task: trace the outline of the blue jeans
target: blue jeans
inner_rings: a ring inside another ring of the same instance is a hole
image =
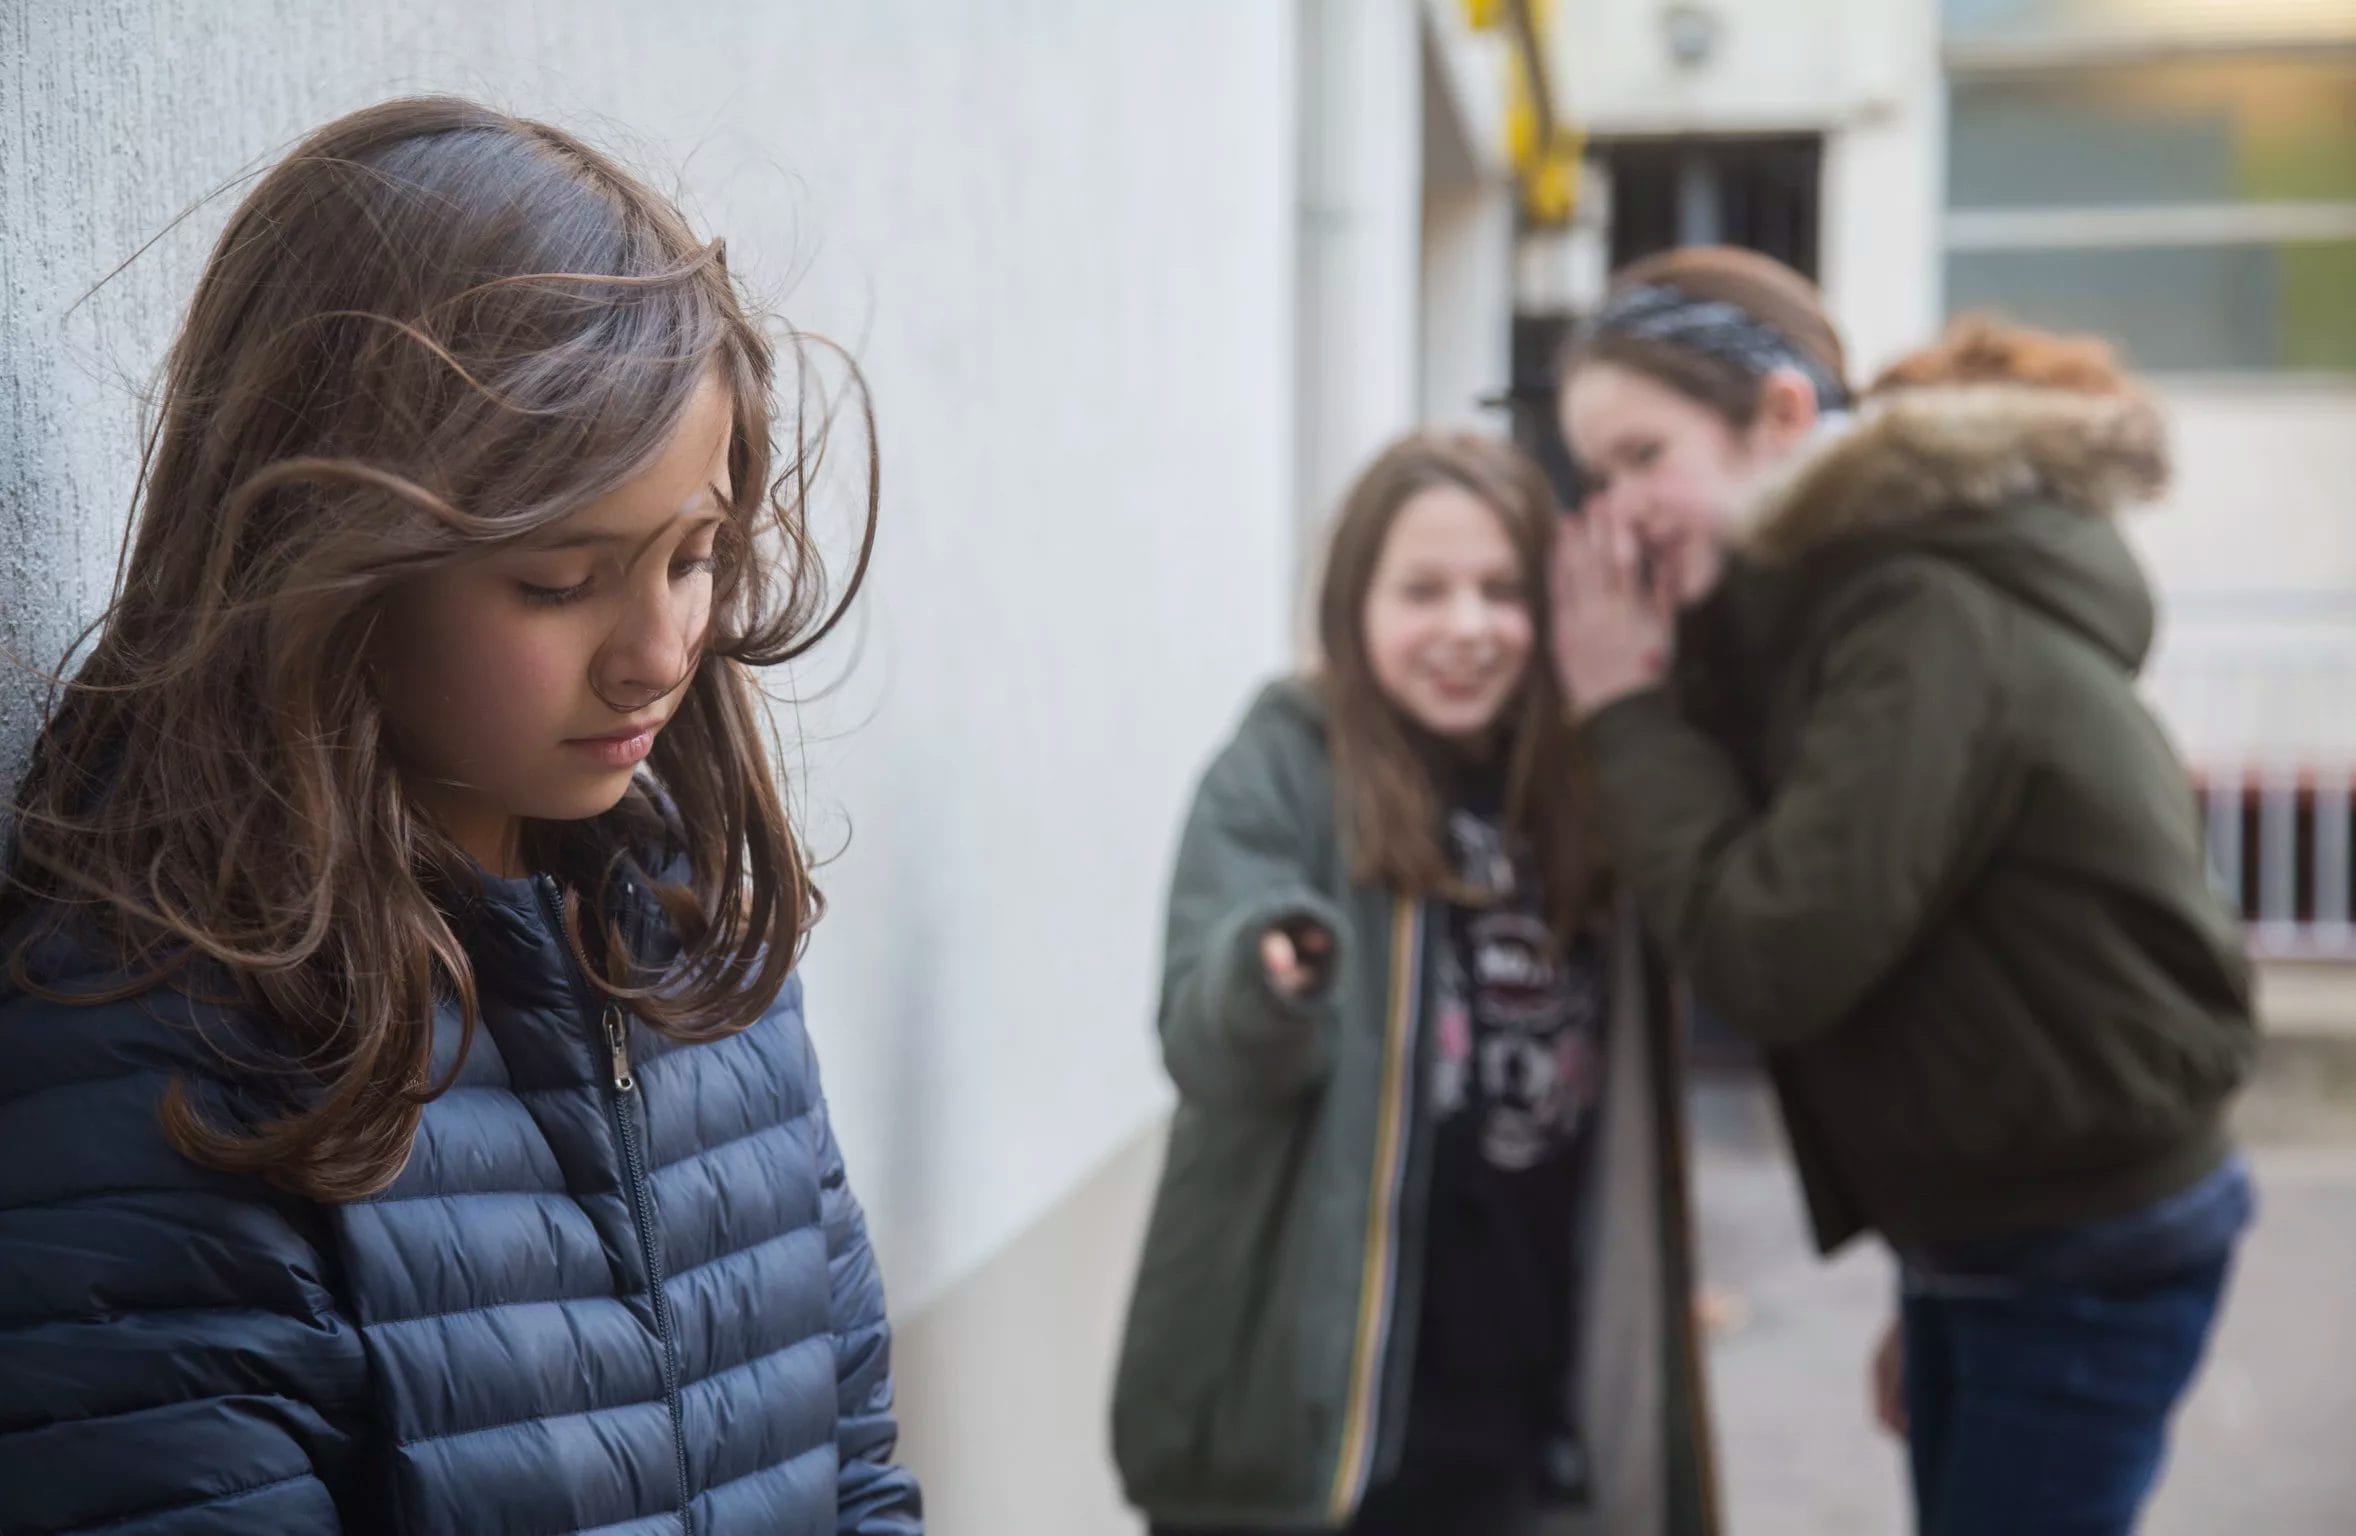
[[[2153,1281],[2117,1288],[2006,1283],[1907,1291],[1902,1302],[1910,1447],[1918,1536],[2130,1536],[2162,1465],[2172,1412],[2197,1372],[2218,1312],[2230,1262],[2221,1259]]]

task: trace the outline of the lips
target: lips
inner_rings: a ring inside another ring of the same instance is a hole
[[[664,722],[654,721],[599,736],[567,740],[566,746],[608,768],[627,768],[645,760]]]
[[[1493,669],[1463,674],[1430,673],[1432,685],[1441,693],[1457,697],[1472,697],[1488,691],[1496,682],[1497,674]]]

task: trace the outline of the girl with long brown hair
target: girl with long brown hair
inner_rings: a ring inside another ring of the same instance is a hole
[[[1201,782],[1172,880],[1159,1026],[1179,1105],[1129,1316],[1114,1405],[1114,1449],[1131,1498],[1163,1533],[1310,1529],[1499,1536],[1535,1529],[1550,1507],[1586,1507],[1600,1531],[1684,1534],[1712,1529],[1668,998],[1608,896],[1563,699],[1537,645],[1549,622],[1543,572],[1556,517],[1543,475],[1509,445],[1480,437],[1414,435],[1377,458],[1344,501],[1317,606],[1320,666],[1264,691]]]
[[[765,748],[757,670],[805,651],[835,620],[804,518],[817,444],[772,389],[773,350],[714,243],[612,160],[570,134],[451,98],[391,100],[324,126],[255,183],[216,244],[170,358],[119,584],[35,749],[17,801],[0,911],[8,962],[0,1024],[0,1526],[19,1531],[917,1531],[918,1494],[895,1465],[887,1324],[876,1270],[827,1120],[793,969],[819,902]]]

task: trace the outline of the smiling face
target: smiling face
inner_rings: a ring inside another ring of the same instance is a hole
[[[1363,625],[1368,664],[1383,695],[1417,725],[1443,740],[1472,744],[1486,737],[1522,686],[1536,637],[1529,576],[1498,512],[1468,489],[1438,484],[1419,491],[1401,506],[1385,536],[1365,601]]]
[[[663,447],[638,474],[538,534],[420,578],[389,600],[373,644],[380,702],[411,797],[464,850],[495,874],[519,875],[519,831],[524,820],[577,820],[602,814],[620,801],[698,662],[714,602],[714,552],[730,500],[731,400],[717,378],[704,381]]]
[[[1758,414],[1747,426],[1736,424],[1715,408],[1637,369],[1601,361],[1582,364],[1564,380],[1560,426],[1587,483],[1583,511],[1628,528],[1657,568],[1667,574],[1678,602],[1691,604],[1706,595],[1719,578],[1722,546],[1760,495],[1760,487],[1803,446],[1819,420],[1814,387],[1798,370],[1778,369],[1761,381]]]

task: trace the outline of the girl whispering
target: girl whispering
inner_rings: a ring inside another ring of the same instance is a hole
[[[1558,551],[1556,656],[1593,754],[1606,828],[1628,888],[1704,1003],[1765,1047],[1820,1247],[1875,1233],[1900,1261],[1899,1317],[1877,1352],[1875,1394],[1883,1424],[1908,1438],[1918,1530],[1936,1536],[2127,1536],[2162,1467],[2172,1418],[2203,1360],[2255,1200],[2227,1115],[2256,1043],[2242,933],[2209,880],[2190,776],[2137,691],[2157,608],[2119,517],[2166,486],[2168,437],[2157,403],[2100,342],[1967,317],[1850,400],[1839,339],[1806,279],[1755,253],[1701,247],[1651,257],[1622,274],[1564,354],[1562,420],[1589,488],[1581,531]]]

